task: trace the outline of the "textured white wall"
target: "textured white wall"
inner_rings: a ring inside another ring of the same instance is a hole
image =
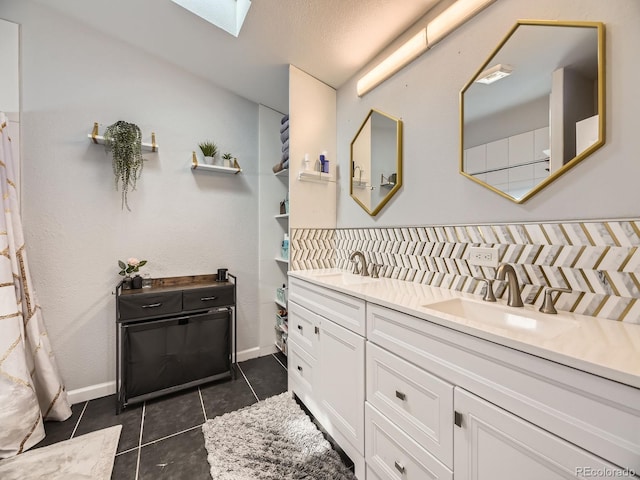
[[[636,0],[620,0],[605,2],[598,0],[537,0],[499,0],[393,77],[362,98],[356,96],[357,75],[338,90],[338,157],[342,168],[348,167],[350,142],[370,108],[376,108],[404,120],[404,185],[391,202],[374,218],[369,217],[349,196],[348,175],[343,175],[340,181],[337,218],[339,227],[413,225],[638,217],[640,194],[637,184],[640,173],[637,142],[640,99],[637,80],[640,76],[640,65],[637,61],[637,47],[640,43],[640,3]],[[607,118],[606,145],[524,204],[519,206],[458,174],[459,148],[458,107],[459,91],[518,19],[536,19],[598,21],[605,22],[606,34],[607,83],[606,88]]]
[[[218,267],[225,267],[238,276],[239,351],[259,346],[258,309],[258,204],[258,106],[111,38],[62,17],[31,2],[3,2],[3,17],[22,24],[23,171],[23,219],[34,281],[56,355],[68,389],[75,389],[115,379],[115,299],[111,292],[119,278],[116,260],[134,256],[149,260],[145,270],[157,277],[215,272]],[[108,125],[121,119],[139,124],[147,141],[155,130],[160,153],[144,155],[148,158],[137,189],[128,197],[133,212],[121,211],[119,192],[115,191],[111,163],[102,146],[92,145],[86,137],[95,121]],[[232,152],[243,166],[243,174],[233,176],[190,170],[191,154],[199,142],[208,139],[218,142],[221,152]],[[95,5],[97,15],[104,6]]]

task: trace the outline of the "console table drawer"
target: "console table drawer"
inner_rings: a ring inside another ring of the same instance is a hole
[[[182,311],[182,291],[168,292],[144,294],[126,295],[122,295],[118,297],[120,316],[120,320],[126,320],[147,317],[155,317],[167,314],[177,313]]]
[[[183,308],[185,311],[205,309],[218,306],[226,306],[234,303],[233,295],[234,289],[233,285],[225,285],[227,286],[200,288],[196,289],[183,290]]]

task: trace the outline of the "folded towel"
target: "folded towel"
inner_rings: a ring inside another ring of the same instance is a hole
[[[283,167],[282,163],[278,163],[272,167],[273,172],[276,173],[282,170],[283,168]]]
[[[282,124],[281,123],[280,133],[282,133],[287,130],[288,130],[289,126],[289,122],[288,121]]]
[[[289,116],[290,115],[286,114],[282,117],[281,121],[281,125],[282,124],[289,120]]]
[[[282,151],[288,150],[289,148],[289,138],[287,138],[283,143],[282,147]]]
[[[288,141],[289,137],[289,131],[288,129],[284,131],[286,132],[281,133],[280,136],[281,142],[283,143],[287,141]]]
[[[288,152],[283,152],[281,159],[282,162],[288,161],[289,159],[289,152],[287,151]]]

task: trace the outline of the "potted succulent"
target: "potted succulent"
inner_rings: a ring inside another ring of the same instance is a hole
[[[227,167],[231,167],[232,165],[232,158],[233,158],[231,153],[226,153],[222,155],[223,161],[224,161],[223,166]]]
[[[126,207],[130,211],[128,203],[128,194],[130,190],[135,190],[137,183],[142,171],[143,165],[143,160],[141,152],[141,132],[139,127],[134,124],[122,121],[119,121],[107,127],[104,133],[104,142],[107,153],[111,153],[116,190],[120,186],[122,194],[122,208]]]
[[[204,160],[205,164],[212,165],[215,160],[215,156],[218,150],[217,146],[214,142],[210,141],[206,141],[199,144],[199,146],[204,156]]]

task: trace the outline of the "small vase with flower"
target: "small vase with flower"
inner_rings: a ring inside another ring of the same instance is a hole
[[[130,288],[135,289],[142,288],[142,277],[138,273],[140,267],[144,266],[148,262],[145,260],[140,260],[133,257],[128,259],[126,263],[120,260],[118,262],[120,269],[119,275],[123,276],[125,277],[123,281],[126,288]],[[136,275],[132,277],[131,274],[135,273]]]

